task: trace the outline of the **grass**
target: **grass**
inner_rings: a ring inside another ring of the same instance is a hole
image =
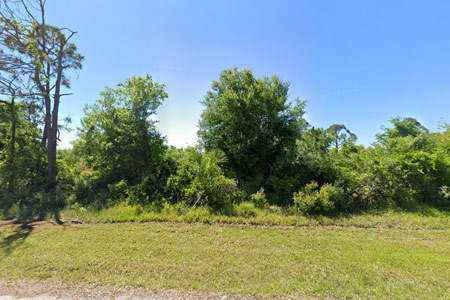
[[[270,207],[266,209],[255,208],[251,203],[245,202],[235,206],[226,213],[215,212],[205,207],[187,208],[175,205],[166,205],[161,207],[132,205],[126,203],[100,210],[86,209],[77,205],[67,208],[60,213],[64,220],[76,220],[85,223],[110,223],[135,221],[139,222],[160,221],[191,223],[220,224],[243,224],[273,226],[305,226],[328,225],[364,227],[391,227],[408,229],[419,228],[450,228],[450,212],[445,212],[432,208],[427,208],[418,213],[395,211],[369,212],[363,214],[349,215],[343,215],[331,217],[322,216],[308,217],[295,212],[291,209],[283,209],[279,207]]]
[[[0,278],[11,280],[26,278],[42,280],[57,280],[116,285],[144,286],[150,288],[169,288],[254,294],[263,296],[284,295],[346,298],[395,299],[443,299],[448,297],[450,289],[450,227],[448,221],[434,220],[429,216],[428,223],[422,219],[403,226],[379,226],[368,228],[338,226],[274,227],[235,225],[214,225],[160,222],[140,223],[97,223],[63,226],[46,225],[33,227],[5,225],[0,227]]]

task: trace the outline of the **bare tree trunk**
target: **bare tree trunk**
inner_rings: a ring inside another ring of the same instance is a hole
[[[55,89],[53,103],[53,110],[51,116],[51,123],[49,127],[48,142],[48,177],[51,183],[55,183],[56,171],[56,152],[57,144],[58,122],[58,115],[60,99],[60,90],[63,72],[62,57],[63,59],[64,46],[63,42],[60,46],[58,59],[57,66],[57,73],[55,85]]]
[[[49,131],[48,140],[47,154],[48,164],[48,178],[50,181],[50,185],[52,186],[55,179],[56,173],[55,175],[56,163],[56,140],[54,137],[53,131],[54,131],[52,127]]]

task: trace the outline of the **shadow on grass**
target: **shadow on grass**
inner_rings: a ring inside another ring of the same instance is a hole
[[[18,247],[24,243],[27,238],[33,230],[33,224],[34,220],[32,221],[22,222],[16,221],[12,224],[20,224],[15,230],[15,232],[8,236],[4,237],[0,244],[0,249],[5,255],[9,255]]]

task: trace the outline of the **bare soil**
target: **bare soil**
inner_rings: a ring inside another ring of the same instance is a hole
[[[78,299],[82,300],[89,299],[115,299],[119,300],[136,299],[138,300],[145,299],[189,300],[199,299],[212,300],[229,300],[233,299],[242,300],[249,300],[264,299],[253,295],[237,294],[227,294],[211,292],[171,290],[160,289],[156,290],[151,290],[140,287],[130,287],[124,286],[120,287],[114,286],[105,286],[81,283],[73,284],[58,282],[39,282],[27,280],[23,280],[15,282],[8,282],[0,280],[0,300],[51,300],[60,299],[64,300],[73,299]],[[276,297],[271,299],[283,300],[286,299],[295,299],[291,297]],[[301,298],[313,300],[317,298]]]

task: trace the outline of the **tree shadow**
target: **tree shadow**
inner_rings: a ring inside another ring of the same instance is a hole
[[[18,247],[24,243],[27,238],[33,230],[33,225],[31,224],[35,221],[29,221],[27,222],[23,222],[16,228],[14,232],[8,236],[4,237],[0,244],[0,249],[4,254],[8,256]],[[15,224],[19,224],[19,221],[16,221]]]

